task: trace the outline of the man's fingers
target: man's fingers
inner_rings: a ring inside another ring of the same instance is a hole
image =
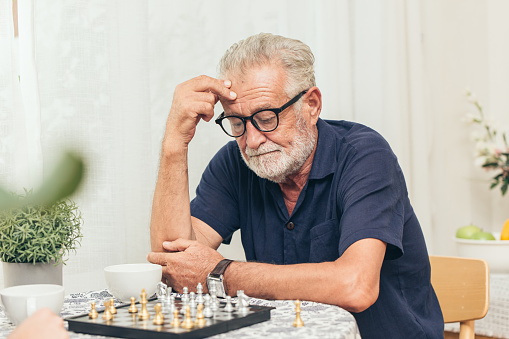
[[[180,238],[174,241],[167,241],[163,242],[163,248],[168,251],[171,252],[180,252],[184,251],[189,247],[196,242],[195,240],[191,240],[183,239]]]
[[[168,266],[173,264],[171,263],[179,262],[184,254],[185,253],[174,252],[176,253],[160,252],[150,252],[147,256],[147,260],[151,263],[163,266]]]
[[[150,263],[157,264],[162,266],[166,266],[168,262],[169,256],[168,258],[168,253],[160,252],[151,252],[147,255],[147,259]]]
[[[215,94],[220,97],[222,97],[228,100],[236,100],[237,94],[230,90],[231,85],[231,81],[227,80],[220,80],[203,75],[195,78],[197,85],[196,90],[203,92],[210,92]]]

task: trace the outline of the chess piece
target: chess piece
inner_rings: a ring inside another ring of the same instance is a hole
[[[141,320],[146,320],[150,318],[150,313],[148,312],[147,305],[147,295],[145,291],[145,289],[143,289],[141,295],[140,294],[141,298],[140,302],[141,304],[141,310],[138,317]]]
[[[130,314],[131,313],[137,313],[138,311],[138,310],[135,304],[135,298],[133,297],[129,298],[131,299],[131,304],[128,310]]]
[[[203,309],[204,317],[206,318],[210,318],[213,316],[213,312],[210,307],[210,303],[211,299],[209,294],[206,294],[204,298],[204,311]]]
[[[195,293],[194,292],[190,292],[189,307],[190,305],[191,312],[191,316],[195,316],[196,314],[197,309],[197,305],[195,297]]]
[[[211,300],[210,301],[210,307],[213,312],[217,311],[219,307],[219,302],[217,298],[216,291],[215,287],[211,287],[213,288],[209,291],[210,293]]]
[[[197,292],[196,303],[198,304],[202,304],[204,303],[203,294],[203,288],[201,283],[198,283],[197,288]]]
[[[224,310],[226,312],[230,313],[234,311],[233,306],[231,302],[231,298],[230,296],[226,296],[226,304]]]
[[[198,304],[197,308],[197,312],[195,325],[200,328],[204,327],[206,323],[206,321],[203,312],[203,304]]]
[[[109,307],[110,311],[113,315],[117,313],[117,311],[114,305],[114,299],[112,298],[110,298]]]
[[[180,313],[185,315],[186,313],[186,306],[189,305],[189,296],[187,293],[187,287],[184,287],[184,296],[183,294],[181,299],[182,303],[182,307],[180,309]]]
[[[188,303],[189,301],[188,287],[183,287],[183,292],[182,301],[186,300]]]
[[[304,322],[302,320],[300,315],[301,311],[300,300],[296,300],[295,302],[296,308],[295,307],[296,317],[293,323],[293,327],[302,327],[304,326]]]
[[[175,298],[172,294],[170,297],[170,303],[168,312],[171,313],[173,313],[176,308],[175,305]]]
[[[162,304],[158,303],[154,306],[155,314],[153,321],[153,324],[156,325],[162,325],[164,322],[164,316],[161,310],[161,305]]]
[[[191,312],[190,307],[188,304],[185,309],[185,317],[182,323],[181,327],[187,329],[192,329],[194,326],[194,324],[191,318]]]
[[[175,328],[178,328],[180,326],[179,315],[179,310],[177,309],[176,308],[173,312],[173,319],[171,323],[171,326]]]
[[[167,285],[162,282],[159,282],[157,285],[156,291],[157,299],[160,300],[164,298],[167,294]]]
[[[103,313],[102,318],[104,320],[109,321],[113,319],[113,315],[110,310],[109,303],[110,302],[104,302],[105,309]]]
[[[165,296],[162,300],[162,313],[164,314],[169,312],[170,303],[170,299],[169,298]]]
[[[247,300],[247,296],[245,295],[243,290],[238,290],[237,293],[238,300],[237,303],[237,312],[244,314],[248,312],[248,306],[249,304]]]
[[[96,319],[98,316],[98,312],[96,310],[95,302],[91,302],[91,310],[89,314],[88,315],[90,319]]]

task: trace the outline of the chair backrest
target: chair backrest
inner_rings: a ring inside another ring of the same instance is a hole
[[[482,318],[486,315],[489,305],[489,270],[487,262],[481,259],[476,259],[441,256],[430,256],[431,270],[431,281],[438,298],[443,314],[445,323],[460,322],[460,337],[471,337],[461,335],[461,331],[471,331],[473,336],[474,321]],[[463,329],[468,325],[472,329]]]

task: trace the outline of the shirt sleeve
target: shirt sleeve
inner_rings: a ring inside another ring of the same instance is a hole
[[[203,174],[200,182],[196,190],[196,196],[191,202],[191,215],[199,219],[207,224],[215,230],[223,239],[223,243],[229,244],[233,233],[239,228],[240,222],[238,200],[239,162],[235,152],[239,152],[234,140],[222,147],[209,163]]]
[[[387,243],[385,259],[397,259],[403,254],[403,239],[405,199],[408,199],[404,179],[396,157],[385,140],[377,134],[356,143],[348,145],[348,160],[341,178],[338,191],[338,210],[341,211],[339,252],[341,256],[346,249],[356,241],[367,238],[375,238]]]

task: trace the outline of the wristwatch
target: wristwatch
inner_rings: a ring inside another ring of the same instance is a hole
[[[209,292],[213,289],[215,289],[217,297],[226,298],[227,294],[226,288],[224,284],[224,273],[229,264],[235,260],[223,259],[217,265],[213,270],[213,271],[208,274],[207,279],[207,285]]]

